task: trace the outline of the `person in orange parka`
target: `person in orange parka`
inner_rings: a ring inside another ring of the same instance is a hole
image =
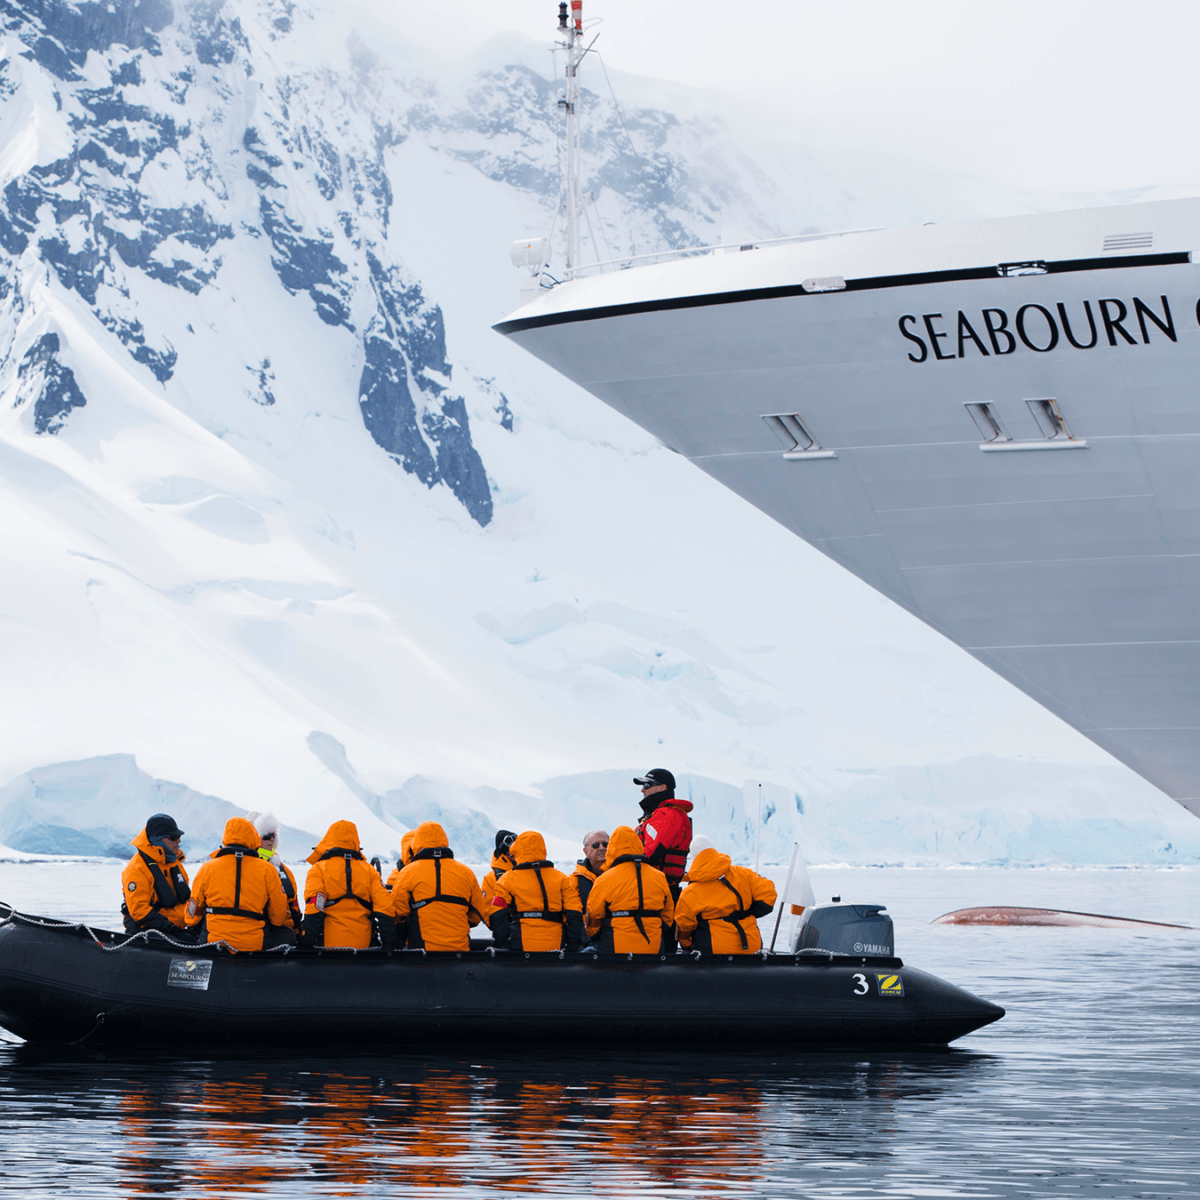
[[[373,929],[377,927],[381,944],[388,949],[395,943],[391,916],[391,899],[378,873],[363,856],[356,826],[352,821],[340,820],[333,823],[306,861],[312,864],[305,881],[305,915],[303,919],[303,940],[307,945],[335,948],[366,948],[371,945]]]
[[[496,882],[489,922],[496,944],[517,950],[532,951],[579,950],[583,939],[582,911],[578,893],[568,877],[546,859],[546,847],[542,834],[527,830],[513,841],[510,852],[515,866]]]
[[[511,849],[517,835],[511,831],[500,829],[495,836],[495,847],[491,860],[490,869],[485,875],[481,884],[481,890],[484,902],[484,922],[490,926],[493,903],[497,883],[514,865]]]
[[[297,933],[301,927],[302,915],[299,898],[299,889],[294,874],[278,853],[279,840],[279,821],[271,811],[265,813],[249,812],[245,818],[253,824],[260,837],[259,857],[274,868],[279,876],[281,886],[288,901],[293,928]]]
[[[684,878],[688,883],[675,907],[675,917],[680,943],[685,947],[713,954],[754,954],[762,949],[762,940],[756,919],[771,913],[777,898],[776,888],[772,882],[748,868],[732,865],[730,857],[712,848],[706,848],[697,855]]]
[[[396,864],[385,883],[386,890],[391,893],[402,870],[412,859],[411,845],[415,834],[415,830],[410,830],[402,836],[400,855]]]
[[[145,826],[130,842],[136,851],[122,872],[122,914],[127,934],[154,928],[171,936],[183,936],[186,924],[185,905],[191,894],[188,874],[182,864],[185,858],[179,843],[184,834],[170,815],[159,813],[150,817]]]
[[[222,846],[198,869],[186,908],[187,924],[194,927],[204,922],[209,941],[224,941],[232,949],[242,951],[262,950],[272,944],[274,930],[285,927],[290,931],[291,921],[289,906],[276,870],[258,855],[260,838],[253,824],[244,818],[231,818],[225,825]]]
[[[600,951],[662,954],[666,935],[674,922],[674,907],[670,888],[663,872],[649,865],[639,836],[629,826],[618,826],[611,835],[603,872],[593,885],[588,898],[586,927],[589,936],[597,937]]]
[[[417,827],[412,845],[413,861],[404,868],[393,889],[392,900],[397,940],[411,949],[422,948],[432,951],[466,951],[470,950],[469,929],[481,922],[484,904],[478,881],[470,868],[454,860],[444,829],[437,822],[425,822]]]

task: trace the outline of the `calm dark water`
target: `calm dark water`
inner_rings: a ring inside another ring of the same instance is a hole
[[[507,1054],[498,1013],[495,1052],[465,1056],[371,1052],[323,1054],[320,1046],[297,1046],[294,1053],[189,1054],[183,1029],[176,1044],[138,1052],[0,1046],[0,1188],[15,1195],[354,1196],[449,1189],[469,1198],[496,1194],[857,1197],[1200,1197],[1200,934],[1163,931],[966,929],[928,926],[930,916],[966,904],[1027,903],[1200,923],[1200,872],[844,872],[814,873],[820,893],[888,902],[897,920],[898,950],[906,959],[1007,1006],[1007,1019],[939,1053],[730,1054],[708,1045],[663,1054],[589,1043],[586,1028],[570,1051]]]

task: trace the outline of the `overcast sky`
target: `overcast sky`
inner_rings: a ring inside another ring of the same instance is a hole
[[[1005,0],[1001,3],[942,0],[748,3],[724,0],[585,0],[585,18],[604,17],[599,47],[611,68],[722,90],[762,107],[764,122],[780,112],[788,117],[1021,188],[1061,191],[1104,190],[1199,182],[1197,117],[1200,112],[1200,2],[1170,0]],[[501,32],[513,30],[550,44],[556,24],[557,0],[387,0],[382,12],[406,35],[451,59]]]

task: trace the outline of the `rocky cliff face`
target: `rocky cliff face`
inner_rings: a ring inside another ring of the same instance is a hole
[[[388,241],[393,189],[383,155],[405,135],[391,107],[372,90],[369,65],[343,78],[298,72],[285,62],[296,6],[290,2],[169,4],[164,0],[115,0],[74,5],[57,0],[0,5],[5,35],[0,89],[5,105],[8,164],[0,209],[1,377],[9,383],[10,405],[28,406],[39,433],[55,434],[88,399],[76,382],[56,323],[34,295],[36,281],[49,275],[166,391],[180,373],[203,374],[200,358],[168,313],[201,315],[208,294],[228,287],[223,268],[255,241],[265,248],[276,286],[256,296],[258,311],[287,297],[303,297],[312,318],[339,330],[344,357],[359,364],[357,399],[364,427],[397,464],[429,487],[444,483],[481,526],[493,518],[486,467],[472,441],[469,418],[447,357],[443,316]],[[269,352],[247,362],[249,400],[266,406],[276,402]]]
[[[466,398],[455,376],[473,389],[484,385],[448,358],[443,310],[404,263],[407,243],[435,233],[393,227],[395,191],[409,186],[388,155],[412,136],[485,178],[537,198],[547,220],[559,189],[555,84],[524,65],[487,68],[450,88],[394,70],[353,35],[342,71],[311,64],[329,9],[285,0],[97,0],[3,0],[0,85],[6,153],[0,216],[0,377],[11,406],[27,407],[39,433],[55,434],[88,399],[75,380],[63,331],[37,295],[36,283],[47,278],[89,315],[170,398],[174,382],[206,388],[204,359],[226,353],[195,341],[210,305],[244,285],[229,268],[236,259],[269,264],[274,287],[256,286],[250,324],[265,334],[243,361],[246,400],[269,407],[279,400],[267,327],[275,310],[301,300],[310,319],[335,329],[365,430],[399,467],[430,488],[444,483],[481,527],[494,516],[489,473],[473,441]],[[686,150],[706,133],[661,110],[634,108],[627,116],[591,92],[585,97],[594,114],[585,140],[597,257],[717,239],[716,217],[738,197],[737,184],[715,164],[689,168]],[[489,413],[511,429],[510,405],[497,390]]]

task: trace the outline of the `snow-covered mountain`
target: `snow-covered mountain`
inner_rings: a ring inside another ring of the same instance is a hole
[[[633,773],[664,764],[679,774],[708,836],[750,854],[762,782],[764,858],[780,858],[798,833],[811,861],[1200,861],[1200,825],[1000,680],[490,330],[516,303],[520,280],[507,261],[511,238],[546,230],[558,185],[556,89],[545,51],[502,39],[472,61],[442,65],[330,1],[0,0],[0,719],[0,840],[40,852],[71,828],[102,852],[128,834],[139,807],[186,794],[197,835],[214,836],[226,804],[276,811],[300,831],[352,814],[373,850],[393,851],[402,829],[427,816],[445,820],[465,857],[480,858],[496,825],[541,827],[562,859],[585,828],[635,816]],[[740,237],[974,214],[1036,203],[971,180],[928,179],[918,164],[857,161],[848,151],[797,146],[705,95],[613,75],[624,104],[619,111],[600,73],[586,99],[595,116],[585,143],[596,253],[605,256]]]

